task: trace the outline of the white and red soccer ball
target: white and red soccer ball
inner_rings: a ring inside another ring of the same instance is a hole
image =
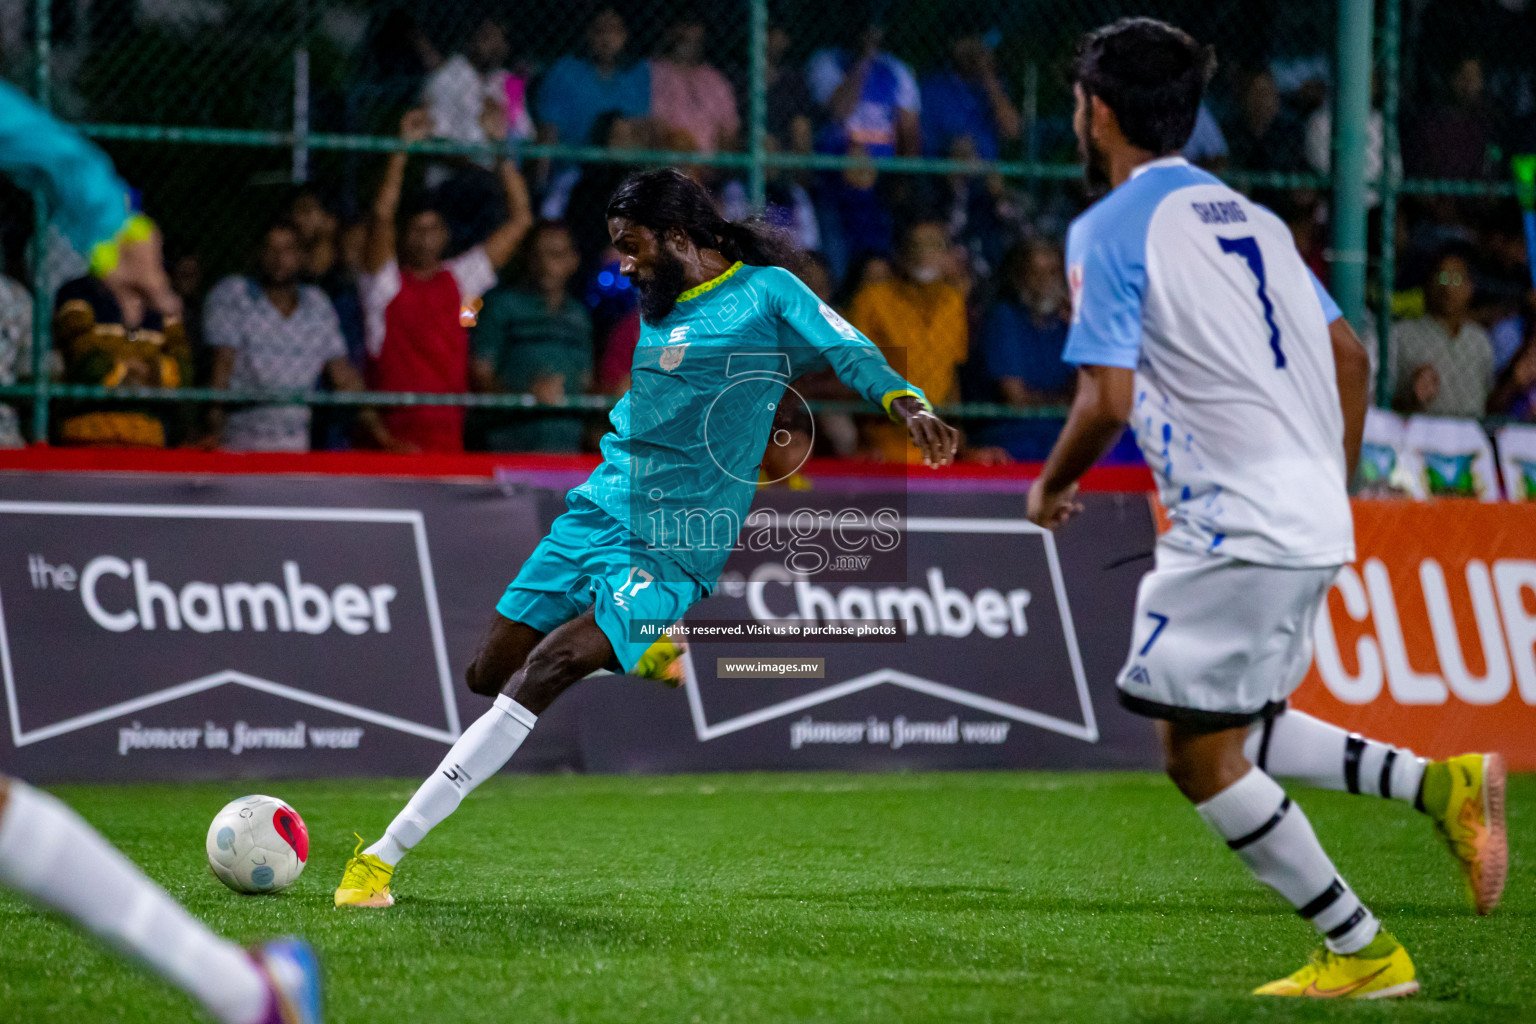
[[[289,886],[299,877],[306,863],[309,850],[307,829],[301,817],[288,803],[270,796],[252,795],[233,800],[216,815],[208,830],[206,848],[210,866],[214,874],[230,888],[244,894],[274,893]]]

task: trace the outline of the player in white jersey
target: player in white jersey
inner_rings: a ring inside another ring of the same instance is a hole
[[[1170,777],[1233,851],[1322,933],[1326,947],[1305,969],[1256,990],[1270,995],[1386,997],[1419,990],[1411,959],[1339,876],[1304,815],[1271,776],[1402,800],[1430,815],[1464,870],[1477,910],[1485,914],[1500,898],[1507,865],[1503,767],[1497,755],[1474,754],[1434,763],[1285,708],[1312,660],[1312,625],[1341,566],[1355,559],[1347,481],[1358,459],[1368,395],[1369,357],[1339,310],[1302,261],[1280,219],[1177,156],[1190,134],[1213,62],[1210,51],[1170,25],[1144,18],[1122,20],[1085,36],[1078,54],[1074,124],[1090,182],[1113,189],[1072,224],[1066,249],[1074,313],[1064,359],[1080,367],[1077,394],[1066,426],[1029,496],[1029,518],[1056,527],[1076,512],[1076,482],[1131,422],[1173,526],[1158,544],[1155,568],[1140,585],[1130,657],[1118,680],[1123,705],[1158,720]]]

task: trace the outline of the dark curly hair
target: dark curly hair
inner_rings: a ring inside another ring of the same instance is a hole
[[[606,213],[609,218],[621,217],[648,228],[659,237],[673,230],[682,231],[699,249],[715,249],[729,260],[756,266],[777,266],[793,271],[798,270],[805,256],[788,235],[759,216],[740,222],[728,221],[721,217],[707,189],[673,167],[634,173],[624,180],[610,199]]]

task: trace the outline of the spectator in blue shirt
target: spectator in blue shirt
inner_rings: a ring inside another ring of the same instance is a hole
[[[1033,239],[1013,248],[1004,259],[1000,279],[1002,294],[986,319],[982,334],[981,354],[984,367],[983,400],[1024,408],[1067,404],[1071,399],[1076,373],[1061,357],[1068,333],[1069,301],[1062,250],[1053,242]],[[1001,446],[1017,461],[1039,461],[1047,455],[1060,428],[1059,421],[1035,419],[996,420],[978,430],[977,444]]]
[[[866,255],[889,257],[894,251],[894,222],[891,211],[892,207],[883,194],[877,171],[872,167],[856,167],[819,175],[814,199],[823,251],[833,267],[835,276],[841,278]],[[860,155],[854,146],[848,155]]]
[[[923,104],[921,119],[924,154],[930,156],[949,156],[957,139],[969,138],[979,159],[998,159],[1001,144],[1019,139],[1021,116],[1010,100],[995,67],[994,52],[979,33],[963,31],[952,40],[948,67],[925,78],[921,85]]]
[[[908,65],[881,49],[885,31],[877,23],[863,27],[855,50],[833,49],[819,51],[810,60],[806,74],[815,100],[824,108],[828,123],[816,140],[818,150],[841,154],[855,151],[873,157],[919,154],[921,101],[918,85]]]
[[[628,38],[625,23],[616,9],[604,6],[594,17],[587,31],[588,59],[564,56],[551,67],[538,90],[535,107],[540,142],[582,145],[590,136],[595,123],[601,114],[614,109],[627,118],[644,118],[649,114],[651,102],[650,68],[645,60],[627,64],[623,59]]]

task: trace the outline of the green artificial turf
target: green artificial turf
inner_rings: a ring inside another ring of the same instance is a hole
[[[1535,776],[1512,779],[1509,805],[1514,860],[1503,906],[1485,920],[1465,909],[1454,868],[1424,819],[1399,803],[1309,790],[1295,791],[1340,869],[1415,956],[1425,993],[1409,1002],[1328,1004],[1249,998],[1250,988],[1301,966],[1316,941],[1310,928],[1249,876],[1164,779],[1150,774],[986,774],[499,778],[482,787],[400,867],[397,906],[387,911],[335,911],[331,895],[358,828],[372,839],[411,793],[412,781],[283,782],[258,787],[291,801],[308,820],[311,862],[294,889],[274,897],[240,897],[224,889],[204,866],[204,831],[214,812],[248,785],[63,787],[56,791],[215,929],[243,941],[300,932],[316,945],[328,971],[328,1019],[337,1022],[532,1022],[997,1021],[1536,1021]],[[22,1022],[171,1022],[195,1017],[186,998],[5,894],[0,894],[0,1020]]]

